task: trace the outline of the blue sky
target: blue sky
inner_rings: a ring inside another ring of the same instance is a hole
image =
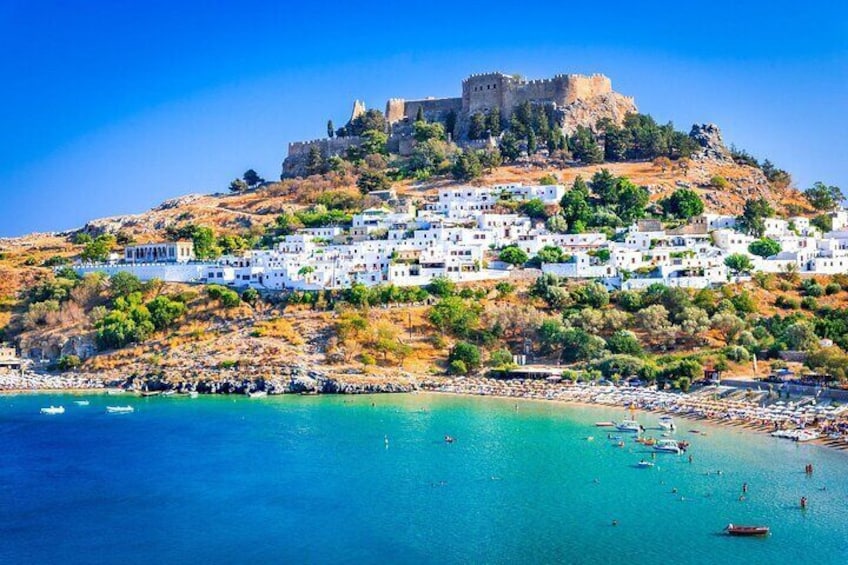
[[[269,179],[278,177],[288,141],[323,136],[328,118],[343,125],[355,97],[383,110],[387,97],[457,96],[462,78],[471,73],[498,70],[540,79],[559,72],[606,73],[618,91],[635,97],[640,110],[687,130],[693,122],[716,122],[727,140],[792,172],[801,188],[819,179],[848,189],[845,136],[848,131],[848,3],[732,2],[675,3],[631,2],[580,3],[539,1],[532,3],[458,2],[417,4],[393,2],[266,2],[147,2],[0,0],[0,196],[0,235],[67,229],[97,217],[144,211],[167,198],[193,192],[219,192],[250,166]]]

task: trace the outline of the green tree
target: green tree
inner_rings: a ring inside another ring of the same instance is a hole
[[[479,157],[475,151],[471,150],[464,150],[458,154],[452,168],[452,174],[457,180],[468,181],[482,176],[483,170]]]
[[[519,207],[520,212],[533,219],[547,219],[547,211],[544,202],[538,198],[534,198],[521,203]]]
[[[257,186],[265,182],[265,179],[260,176],[254,169],[249,169],[244,172],[242,179],[247,185],[252,188]]]
[[[593,175],[590,183],[592,191],[601,203],[605,205],[614,205],[618,195],[618,178],[613,175],[608,169],[602,169]]]
[[[212,228],[205,226],[192,226],[191,236],[194,246],[195,256],[200,260],[215,259],[221,255],[221,249],[218,247],[216,238]]]
[[[423,109],[423,105],[419,105],[418,109],[416,114],[415,123],[418,123],[425,122],[425,119]]]
[[[96,262],[102,262],[107,260],[116,242],[115,237],[109,234],[101,234],[85,246],[80,256],[83,261]]]
[[[551,216],[546,222],[545,226],[548,231],[554,233],[567,233],[568,229],[568,223],[566,219],[561,215],[557,214],[558,215]]]
[[[704,205],[703,201],[695,191],[688,189],[677,189],[668,197],[661,201],[662,207],[666,215],[677,218],[686,219],[702,214],[704,210]]]
[[[487,130],[486,118],[484,114],[480,112],[475,112],[470,118],[468,134],[468,138],[472,140],[484,138]]]
[[[456,286],[454,282],[444,276],[437,276],[432,278],[427,288],[428,291],[435,296],[442,297],[446,297],[455,294]]]
[[[113,298],[130,295],[132,293],[142,291],[142,283],[136,275],[126,271],[121,271],[111,276],[109,280],[110,291]]]
[[[584,361],[600,357],[604,353],[606,342],[601,338],[590,334],[584,330],[579,328],[570,328],[563,331],[561,341],[562,345],[563,357],[567,362]]]
[[[778,242],[770,238],[761,238],[750,243],[748,247],[749,253],[765,258],[775,255],[781,251],[781,244]]]
[[[603,162],[604,155],[603,151],[595,139],[593,134],[590,129],[578,125],[573,135],[569,138],[568,143],[570,151],[576,159],[586,164],[594,164]]]
[[[560,202],[561,212],[569,227],[569,231],[573,233],[579,233],[574,227],[581,224],[585,225],[591,217],[592,211],[588,201],[588,188],[582,178],[579,175],[575,180],[570,191],[566,192]]]
[[[248,184],[241,179],[234,179],[229,185],[229,191],[236,193],[242,192],[248,189]]]
[[[613,207],[616,213],[621,220],[628,223],[632,222],[637,219],[644,217],[649,200],[649,196],[647,190],[634,184],[625,177],[621,177],[617,180],[616,187],[617,197]]]
[[[540,263],[561,263],[566,259],[566,255],[561,248],[554,246],[545,246],[537,253],[537,257]]]
[[[316,145],[311,145],[308,152],[306,165],[305,166],[306,174],[309,176],[323,174],[326,170],[326,162],[320,148]]]
[[[499,145],[502,156],[508,162],[515,162],[521,154],[520,146],[517,137],[511,132],[508,131],[503,134]]]
[[[820,211],[829,211],[838,207],[845,198],[839,187],[835,186],[829,186],[822,182],[818,181],[811,187],[804,191],[804,196],[815,210]]]
[[[833,231],[833,219],[831,215],[827,214],[822,214],[817,216],[810,221],[811,225],[819,229],[823,233]]]
[[[635,356],[641,356],[643,352],[641,345],[637,337],[631,332],[627,330],[618,330],[609,337],[607,341],[607,346],[612,353],[619,354],[623,354]]]
[[[445,130],[443,125],[437,122],[430,123],[423,121],[416,121],[413,125],[413,137],[417,142],[422,143],[432,139],[440,141],[444,141],[446,138]]]
[[[486,119],[486,127],[490,135],[495,136],[500,135],[502,127],[501,124],[501,116],[499,108],[494,108],[487,114]]]
[[[774,210],[765,198],[761,198],[753,200],[747,200],[744,206],[742,215],[737,218],[737,223],[744,232],[758,238],[762,237],[765,231],[765,219],[774,216]]]
[[[499,259],[504,262],[516,266],[524,265],[529,259],[527,253],[518,247],[513,245],[503,248],[499,255]]]
[[[788,348],[792,350],[803,351],[813,350],[818,344],[818,337],[815,332],[813,325],[805,321],[798,321],[786,327],[784,332],[784,336]]]
[[[387,147],[388,135],[381,130],[367,130],[360,135],[363,139],[360,145],[360,150],[364,155],[377,154],[387,154]]]
[[[743,275],[749,273],[753,270],[753,264],[748,256],[743,254],[732,254],[725,258],[724,263],[735,275]]]
[[[481,353],[479,348],[475,345],[464,341],[456,342],[449,354],[448,362],[452,363],[456,361],[461,361],[470,372],[480,367],[481,361]]]
[[[467,304],[460,298],[456,296],[449,296],[442,299],[431,308],[428,317],[431,323],[442,332],[447,332],[460,337],[467,336],[477,325],[479,318],[479,305],[475,303],[471,305]]]
[[[152,300],[146,305],[150,315],[150,319],[154,326],[158,330],[162,330],[170,326],[187,311],[184,303],[173,300],[166,296],[158,296]]]
[[[334,125],[332,120],[330,118],[327,123],[327,137],[329,138],[333,138],[334,136],[335,130]]]
[[[373,191],[382,190],[387,190],[391,188],[391,182],[385,173],[381,171],[372,171],[366,170],[361,173],[357,181],[357,186],[362,194],[367,194]]]

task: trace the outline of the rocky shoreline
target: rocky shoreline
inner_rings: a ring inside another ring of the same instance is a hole
[[[244,376],[235,371],[219,372],[193,376],[177,375],[155,375],[120,377],[112,375],[102,375],[67,373],[61,375],[31,372],[2,374],[0,378],[0,392],[51,391],[79,391],[117,389],[144,394],[153,394],[171,391],[178,393],[221,394],[233,394],[240,395],[261,392],[271,395],[288,394],[348,394],[407,393],[419,390],[418,381],[410,376],[384,377],[370,377],[359,375],[329,374],[321,371],[292,367],[284,374],[272,377],[258,376]]]

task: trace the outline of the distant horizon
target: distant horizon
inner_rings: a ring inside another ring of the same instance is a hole
[[[194,193],[226,192],[229,182],[251,167],[268,180],[277,180],[289,142],[324,137],[328,118],[338,127],[346,122],[355,98],[382,111],[387,99],[459,96],[462,78],[481,72],[502,72],[537,79],[559,74],[606,74],[617,92],[634,98],[639,111],[688,132],[692,124],[716,123],[726,142],[789,171],[800,190],[819,180],[848,189],[848,169],[842,160],[848,115],[848,6],[783,8],[783,1],[742,7],[719,1],[708,6],[680,7],[673,13],[615,15],[616,9],[605,10],[602,21],[591,7],[568,8],[568,20],[587,22],[560,32],[515,28],[516,22],[548,21],[537,14],[564,12],[556,3],[542,2],[531,10],[509,7],[463,22],[444,17],[432,34],[414,28],[417,11],[375,1],[369,10],[331,2],[315,8],[253,2],[240,9],[182,1],[178,7],[155,3],[140,9],[117,6],[66,6],[51,2],[13,3],[0,7],[0,70],[10,83],[0,99],[0,185],[4,202],[0,218],[0,237],[71,230],[99,217],[142,213],[167,199]],[[410,30],[385,25],[378,13],[396,9],[396,21],[410,20]],[[722,22],[706,35],[691,32],[695,21]]]

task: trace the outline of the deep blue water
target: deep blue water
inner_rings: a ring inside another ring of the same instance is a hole
[[[592,422],[624,416],[621,411],[543,403],[506,400],[425,395],[247,398],[133,398],[90,396],[91,406],[77,407],[69,396],[23,395],[0,397],[0,563],[255,563],[274,562],[417,563],[421,562],[586,563],[848,563],[848,454],[681,420],[681,436],[691,441],[692,464],[685,456],[657,455],[657,469],[636,469],[636,462],[651,455],[638,443],[617,449]],[[720,533],[727,522],[769,524],[773,533],[768,539],[730,538]],[[137,409],[132,415],[106,415],[104,406],[130,403]],[[44,416],[39,407],[63,403],[65,415]],[[655,426],[655,415],[639,414],[644,425]],[[807,511],[797,508],[802,494],[810,500]],[[808,461],[816,467],[812,478],[802,472]],[[739,501],[743,481],[750,485],[746,500]],[[690,428],[709,430],[705,437],[686,433]],[[457,438],[452,445],[442,441],[446,433]]]

